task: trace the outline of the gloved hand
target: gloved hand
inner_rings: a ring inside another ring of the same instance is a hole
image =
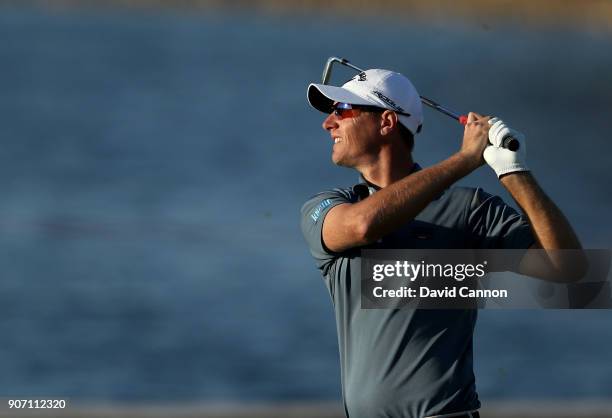
[[[491,145],[487,146],[483,155],[486,162],[497,174],[498,178],[505,174],[523,171],[529,171],[526,165],[526,145],[525,136],[521,133],[509,127],[501,120],[497,118],[493,118],[488,121],[491,126],[489,129],[489,141]],[[520,145],[517,151],[511,151],[501,146],[503,138],[509,135],[519,140]]]

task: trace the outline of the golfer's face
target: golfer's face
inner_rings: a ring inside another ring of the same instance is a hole
[[[332,160],[335,164],[348,167],[356,167],[373,155],[377,154],[380,144],[377,140],[377,130],[379,114],[367,112],[357,109],[342,109],[335,103],[335,110],[323,121],[322,127],[329,132],[333,143]]]

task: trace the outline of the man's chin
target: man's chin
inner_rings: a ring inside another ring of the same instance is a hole
[[[343,167],[350,167],[341,159],[334,158],[332,155],[332,161],[335,165]]]
[[[331,158],[332,161],[335,165],[343,167],[348,167],[348,165],[346,159],[344,159],[343,160],[342,155],[338,155],[337,153],[332,153]]]

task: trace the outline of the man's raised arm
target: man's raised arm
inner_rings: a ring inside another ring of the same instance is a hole
[[[523,134],[509,127],[501,120],[494,118],[490,122],[489,140],[491,144],[484,151],[485,160],[498,176],[502,184],[521,208],[529,221],[537,241],[532,250],[540,249],[543,251],[528,251],[521,262],[520,273],[555,281],[577,281],[585,274],[588,267],[585,254],[583,253],[581,244],[571,225],[561,211],[539,186],[532,174],[528,171],[525,161],[525,139]],[[502,146],[503,140],[508,135],[518,138],[521,145],[517,151],[508,150]]]

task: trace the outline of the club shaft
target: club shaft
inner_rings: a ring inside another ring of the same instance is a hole
[[[420,96],[422,103],[426,105],[459,121],[460,121],[460,115],[448,109],[441,105],[426,97],[422,96]]]

